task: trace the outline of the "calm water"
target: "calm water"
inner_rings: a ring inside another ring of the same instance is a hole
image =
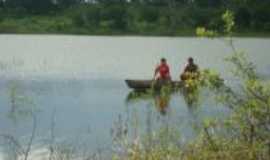
[[[142,100],[131,103],[126,103],[126,98],[131,90],[124,84],[124,79],[148,79],[152,78],[154,68],[161,57],[166,57],[171,67],[173,79],[177,79],[187,57],[193,56],[201,68],[210,68],[219,72],[229,83],[234,81],[230,75],[230,67],[223,59],[232,53],[222,40],[212,40],[196,38],[118,37],[60,36],[30,35],[0,35],[0,42],[1,49],[0,56],[0,73],[1,77],[0,84],[0,134],[10,134],[23,142],[28,139],[31,132],[31,121],[24,117],[15,120],[9,117],[12,107],[12,88],[15,88],[19,106],[23,109],[32,106],[38,110],[37,117],[37,135],[34,141],[35,156],[39,156],[46,151],[44,147],[48,142],[53,125],[56,143],[79,144],[95,152],[99,150],[112,150],[112,131],[122,122],[126,127],[131,138],[137,132],[141,134],[154,131],[165,126],[177,126],[182,135],[182,141],[192,138],[195,133],[193,126],[200,126],[203,118],[210,117],[223,118],[227,110],[214,102],[213,98],[206,92],[202,93],[199,107],[194,109],[188,108],[183,97],[179,94],[173,95],[166,115],[160,114],[159,109],[153,105],[154,99]],[[234,41],[238,48],[246,51],[248,55],[257,66],[260,74],[268,79],[270,75],[270,65],[269,61],[270,39],[238,38]],[[8,154],[7,148],[1,141],[2,159]]]

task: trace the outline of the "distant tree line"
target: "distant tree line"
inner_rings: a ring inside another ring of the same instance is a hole
[[[16,16],[57,15],[65,16],[72,19],[72,24],[68,25],[76,26],[91,31],[96,30],[97,28],[102,30],[102,32],[107,32],[113,30],[121,32],[134,33],[151,33],[151,32],[168,34],[188,30],[192,30],[199,26],[205,26],[209,28],[214,28],[218,29],[222,24],[220,17],[221,13],[228,9],[234,11],[237,23],[236,25],[238,31],[253,31],[270,32],[270,0],[186,0],[0,0],[0,21],[5,18],[8,14],[16,18]]]

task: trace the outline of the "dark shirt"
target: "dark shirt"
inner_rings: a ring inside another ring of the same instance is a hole
[[[198,66],[195,64],[189,64],[185,67],[184,72],[192,72],[190,73],[198,72]]]

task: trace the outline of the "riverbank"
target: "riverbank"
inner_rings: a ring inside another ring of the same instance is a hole
[[[0,21],[0,34],[53,34],[82,35],[105,36],[156,36],[187,37],[195,37],[196,35],[195,31],[196,29],[195,27],[185,28],[170,29],[166,26],[161,27],[152,25],[147,27],[140,28],[127,29],[123,30],[119,29],[109,26],[103,25],[94,27],[88,26],[90,25],[85,26],[81,26],[77,25],[71,17],[65,16],[53,16],[55,17],[47,16],[26,16],[23,18],[12,18],[14,17],[2,18]],[[246,30],[244,31],[236,31],[234,35],[236,37],[270,37],[270,32],[262,31]]]

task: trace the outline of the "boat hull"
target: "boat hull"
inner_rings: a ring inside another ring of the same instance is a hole
[[[156,89],[160,89],[162,86],[169,85],[175,88],[178,87],[182,86],[183,83],[180,81],[168,81],[156,80],[158,81],[152,80],[125,80],[126,83],[129,88],[136,90],[141,91],[153,88]]]

